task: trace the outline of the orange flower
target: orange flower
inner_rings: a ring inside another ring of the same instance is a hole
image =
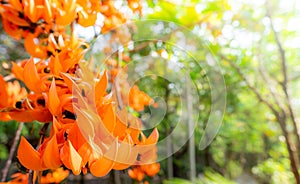
[[[52,171],[47,173],[46,175],[41,177],[41,183],[46,184],[56,184],[60,183],[69,175],[69,171],[62,168],[57,168],[59,169],[52,170]],[[28,182],[28,180],[29,174],[17,173],[15,173],[11,176],[12,180],[11,181],[5,182],[0,182],[0,184],[27,184]]]
[[[142,2],[139,0],[128,0],[128,5],[131,9],[133,12],[139,12],[137,13],[142,14]]]
[[[143,165],[133,166],[133,168],[128,170],[128,174],[131,178],[136,180],[138,181],[142,181],[146,175],[152,177],[156,175],[159,172],[160,168],[160,164],[158,163],[152,163],[154,164]]]
[[[137,111],[141,111],[144,110],[144,106],[149,105],[153,102],[152,98],[150,97],[145,93],[139,90],[139,89],[135,84],[131,89],[129,95],[129,104],[133,109]]]
[[[0,105],[0,109],[2,109],[9,106],[13,106],[17,103],[16,102],[26,97],[27,95],[27,93],[25,89],[21,87],[18,81],[15,81],[6,83],[3,77],[3,76],[0,75],[0,100],[1,98]]]
[[[158,163],[152,163],[154,164],[142,165],[141,164],[141,168],[148,176],[152,177],[156,175],[160,170],[160,164]]]
[[[35,170],[40,170],[53,169],[59,167],[63,164],[77,175],[82,171],[86,172],[89,167],[92,174],[100,177],[105,175],[112,169],[122,170],[137,162],[145,163],[152,162],[156,158],[153,154],[153,148],[158,138],[158,133],[156,129],[147,139],[142,133],[139,126],[134,126],[123,125],[123,121],[128,125],[128,121],[133,121],[131,115],[121,121],[115,114],[115,105],[113,105],[112,95],[107,95],[105,90],[107,85],[107,77],[105,72],[96,83],[94,77],[85,66],[81,66],[77,73],[76,77],[80,77],[81,83],[77,83],[78,79],[72,77],[68,74],[64,74],[62,79],[69,84],[65,85],[60,84],[53,78],[48,92],[43,93],[46,101],[46,105],[53,116],[53,122],[49,137],[39,146],[38,150],[34,150],[30,144],[22,137],[18,153],[18,157],[21,164],[30,169]],[[70,93],[69,88],[73,88],[73,96],[70,96],[71,100],[65,101],[64,97]],[[65,114],[67,103],[74,105],[67,111],[70,114]],[[142,138],[141,142],[138,138],[141,133]],[[137,160],[139,153],[141,159]],[[142,147],[134,146],[136,145],[143,145]],[[72,99],[78,99],[73,102]]]
[[[64,179],[68,177],[69,173],[69,171],[67,170],[62,169],[64,168],[60,168],[53,170],[53,171],[46,174],[45,176],[41,177],[41,183],[45,184],[48,183],[61,183]]]
[[[25,89],[20,87],[20,85],[17,81],[11,82],[6,83],[1,75],[0,78],[0,89],[2,90],[0,93],[0,98],[2,99],[0,103],[0,120],[7,121],[13,119],[22,122],[32,122],[33,120],[37,120],[43,122],[47,122],[51,121],[51,115],[47,109],[43,105],[44,101],[42,96],[30,94],[28,96]]]
[[[20,40],[22,37],[23,30],[19,29],[19,26],[14,24],[4,17],[2,15],[2,22],[3,28],[8,35],[9,35],[13,38],[17,40]]]
[[[128,173],[131,178],[136,180],[138,181],[142,181],[144,179],[145,175],[145,174],[139,167],[135,167],[132,169],[128,170]]]

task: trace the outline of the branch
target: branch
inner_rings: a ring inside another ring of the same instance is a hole
[[[252,85],[248,79],[241,70],[241,68],[229,59],[222,55],[220,55],[222,59],[226,60],[236,71],[238,74],[243,80],[246,84],[257,97],[260,101],[264,103],[274,114],[279,116],[279,113],[268,100],[264,98],[256,88]]]
[[[24,123],[19,123],[14,139],[13,143],[10,149],[9,155],[7,160],[6,163],[5,167],[2,170],[2,177],[1,182],[5,182],[8,172],[10,166],[12,162],[12,159],[14,155],[16,149],[20,138],[21,131],[23,127]]]
[[[40,141],[37,147],[35,148],[38,149],[38,148],[44,141],[46,134],[49,124],[50,123],[45,123],[41,129],[40,129],[39,133],[40,137]],[[28,184],[32,184],[35,183],[36,179],[34,172],[36,171],[32,170],[29,170]],[[39,178],[37,179],[40,180],[40,174],[35,175]],[[39,180],[38,183],[40,183]]]
[[[290,116],[291,119],[293,124],[294,129],[293,130],[295,135],[297,139],[296,141],[297,145],[297,149],[299,153],[300,151],[300,137],[298,129],[296,120],[292,106],[290,98],[288,91],[288,86],[287,67],[287,62],[285,54],[285,50],[284,50],[279,38],[278,32],[275,30],[272,17],[270,11],[270,6],[268,0],[266,1],[266,5],[267,17],[269,17],[270,21],[271,29],[274,35],[277,46],[280,54],[283,78],[283,80],[281,84],[283,90],[286,98],[286,102]]]
[[[285,109],[284,106],[278,97],[279,94],[276,93],[276,91],[275,87],[274,82],[269,76],[267,71],[263,65],[262,65],[260,61],[259,62],[259,69],[258,69],[260,74],[261,74],[263,80],[265,81],[266,85],[268,88],[275,102],[279,108],[282,113],[285,113]]]
[[[290,81],[294,81],[300,79],[300,74],[296,74],[298,75],[293,76],[288,79],[288,83]]]

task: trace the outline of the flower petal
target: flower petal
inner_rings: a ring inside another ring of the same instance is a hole
[[[57,142],[56,135],[54,135],[48,142],[47,146],[45,148],[42,158],[43,163],[47,168],[51,169],[55,169],[61,166],[62,163],[60,159],[59,151]]]
[[[40,153],[36,151],[24,137],[21,137],[20,146],[19,144],[18,152],[18,156],[17,156],[21,164],[25,167],[29,169],[36,170],[42,170],[46,169],[42,166],[42,161],[40,155]]]
[[[73,174],[78,175],[80,174],[81,170],[81,165],[82,159],[79,154],[75,149],[70,141],[68,140],[64,145],[60,153],[60,156],[63,163],[66,167],[72,170]]]
[[[42,109],[37,109],[21,111],[16,111],[0,112],[0,117],[2,117],[6,118],[6,122],[8,120],[15,120],[21,122],[31,122],[35,120],[42,122],[48,123],[48,122],[52,121],[52,116],[48,109],[46,108]],[[5,120],[1,118],[0,118],[1,120]]]
[[[59,115],[61,112],[60,106],[60,102],[57,92],[56,88],[55,79],[53,78],[50,88],[49,92],[48,105],[49,111],[55,116]]]
[[[107,77],[106,71],[105,71],[101,78],[99,82],[96,83],[95,88],[95,99],[96,103],[105,95],[108,82]]]
[[[46,85],[40,81],[40,78],[37,72],[34,62],[32,57],[31,60],[30,58],[26,64],[25,63],[23,75],[24,81],[27,87],[33,91],[39,93],[47,90]]]
[[[91,173],[95,176],[98,177],[102,177],[108,174],[111,170],[113,168],[118,151],[118,140],[116,139],[114,143],[111,146],[107,153],[99,159],[91,163],[90,168]]]
[[[16,77],[18,79],[24,81],[23,74],[24,69],[14,62],[12,62],[12,72]]]

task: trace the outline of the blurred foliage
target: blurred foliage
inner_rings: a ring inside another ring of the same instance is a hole
[[[203,175],[198,179],[193,182],[186,180],[178,178],[170,179],[171,180],[166,180],[162,183],[165,184],[220,184],[218,183],[227,184],[234,184],[236,183],[225,178],[221,175],[215,172],[211,171],[205,171]]]

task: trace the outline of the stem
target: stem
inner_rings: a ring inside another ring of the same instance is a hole
[[[6,163],[5,167],[2,170],[2,177],[1,182],[4,182],[6,179],[8,172],[9,169],[12,162],[12,159],[18,144],[20,137],[21,131],[23,127],[24,123],[20,122],[22,123],[19,123],[14,139],[13,143],[10,149],[9,155],[7,160]]]
[[[41,129],[40,129],[39,133],[40,137],[40,141],[37,147],[35,148],[38,149],[38,148],[44,141],[46,134],[49,124],[50,123],[45,123]],[[35,180],[34,177],[34,173],[35,171],[33,170],[31,170],[29,171],[28,184],[33,184]]]

